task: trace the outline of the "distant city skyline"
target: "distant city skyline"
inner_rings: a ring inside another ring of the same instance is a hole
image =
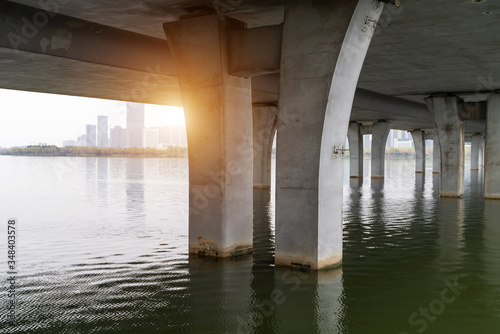
[[[126,102],[118,101],[30,92],[0,89],[0,147],[7,148],[16,146],[37,145],[41,143],[49,145],[63,146],[63,141],[76,140],[82,135],[86,133],[86,124],[97,125],[99,115],[108,116],[108,130],[118,125],[126,128]],[[145,127],[161,127],[169,125],[180,125],[185,127],[183,109],[178,107],[171,107],[145,104]]]

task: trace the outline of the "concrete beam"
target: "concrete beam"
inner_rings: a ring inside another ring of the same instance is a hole
[[[365,89],[357,88],[353,104],[353,107],[361,109],[389,113],[394,115],[408,117],[425,120],[432,121],[432,116],[425,104],[415,102],[370,91]]]
[[[229,30],[229,70],[232,75],[246,78],[273,73],[279,73],[280,66],[283,25],[275,25],[249,29],[236,29],[234,28]]]
[[[0,5],[1,18],[0,23],[0,47],[37,53],[98,64],[146,72],[158,75],[176,76],[175,68],[167,42],[163,40],[63,15],[57,13],[59,8],[54,5],[47,5],[46,9],[39,9],[4,0]],[[149,80],[155,80],[154,76]],[[51,3],[57,5],[56,1]]]
[[[487,104],[486,102],[462,102],[461,105],[461,117],[463,121],[468,120],[485,120],[486,118]]]

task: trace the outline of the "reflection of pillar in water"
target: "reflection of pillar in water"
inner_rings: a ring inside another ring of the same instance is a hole
[[[86,170],[86,180],[87,178],[86,187],[86,192],[88,200],[88,202],[94,204],[96,199],[97,194],[97,190],[96,183],[97,178],[96,161],[97,159],[93,157],[87,157],[85,158]]]
[[[126,219],[133,221],[143,220],[145,218],[144,209],[144,201],[145,203],[144,194],[144,159],[126,159],[126,205],[128,214]]]
[[[187,321],[184,328],[187,333],[205,333],[209,327],[213,333],[252,333],[251,329],[255,328],[256,316],[251,306],[252,294],[251,286],[252,270],[252,259],[251,255],[240,257],[236,261],[232,259],[202,258],[195,255],[190,255],[188,264],[189,268],[188,298],[190,321]]]
[[[332,333],[339,328],[340,315],[342,312],[343,305],[341,301],[342,291],[342,269],[339,268],[316,272],[310,272],[281,268],[276,268],[275,287],[273,299],[275,310],[275,323],[282,326],[277,332],[290,333]]]
[[[343,310],[344,306],[342,302],[343,289],[342,278],[342,268],[332,270],[327,270],[318,272],[316,292],[317,297],[316,316],[318,325],[319,333],[333,333],[339,330],[340,315],[344,313]]]
[[[449,270],[461,262],[464,239],[464,199],[459,199],[441,198],[439,202],[438,218],[439,230],[439,235],[438,244],[440,248],[440,258],[439,262],[445,265],[441,266],[444,271]]]
[[[109,158],[97,158],[97,190],[99,205],[105,207],[107,206],[108,202],[108,166]]]
[[[275,308],[272,299],[275,288],[274,282],[275,280],[274,259],[274,233],[272,228],[271,197],[271,193],[270,189],[258,189],[254,188],[254,198],[253,196],[254,213],[253,250],[254,248],[251,287],[253,296],[251,304],[254,323],[246,329],[249,334],[251,332],[262,333],[272,332],[275,325]]]
[[[485,309],[485,314],[492,313],[498,320],[498,311],[500,307],[500,279],[500,263],[499,259],[500,255],[500,226],[499,222],[500,212],[500,207],[497,200],[484,200],[484,226],[483,235],[484,249],[482,253],[484,266],[486,272],[484,275],[487,286],[485,288],[483,293],[488,296],[486,306],[482,305]]]

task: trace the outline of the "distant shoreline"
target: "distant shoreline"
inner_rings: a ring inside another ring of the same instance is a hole
[[[117,157],[148,158],[161,158],[184,157],[188,156],[186,147],[170,147],[166,149],[144,148],[116,148],[94,147],[66,147],[60,148],[56,146],[29,146],[25,148],[19,148],[15,147],[0,153],[0,155],[15,156],[41,156],[45,157],[49,156],[64,157]]]

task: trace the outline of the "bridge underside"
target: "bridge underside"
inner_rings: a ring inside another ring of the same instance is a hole
[[[277,130],[276,264],[318,269],[339,264],[342,258],[342,191],[343,157],[346,137],[358,146],[362,133],[372,133],[376,141],[372,163],[372,177],[384,178],[383,151],[390,128],[411,131],[418,146],[417,172],[425,172],[425,138],[434,138],[440,154],[441,196],[460,197],[463,193],[464,142],[469,135],[478,149],[485,134],[485,176],[488,181],[485,198],[500,198],[500,176],[498,147],[500,70],[500,36],[497,32],[500,3],[492,1],[446,0],[404,1],[400,9],[375,0],[303,1],[269,0],[225,1],[177,0],[124,0],[119,4],[94,0],[81,1],[53,0],[14,0],[0,3],[0,88],[179,106],[185,106],[187,122],[190,168],[190,252],[216,256],[232,256],[251,250],[252,153],[259,158],[252,163],[259,171],[252,183],[268,187],[271,138]],[[351,160],[359,174],[362,159],[358,156]]]

